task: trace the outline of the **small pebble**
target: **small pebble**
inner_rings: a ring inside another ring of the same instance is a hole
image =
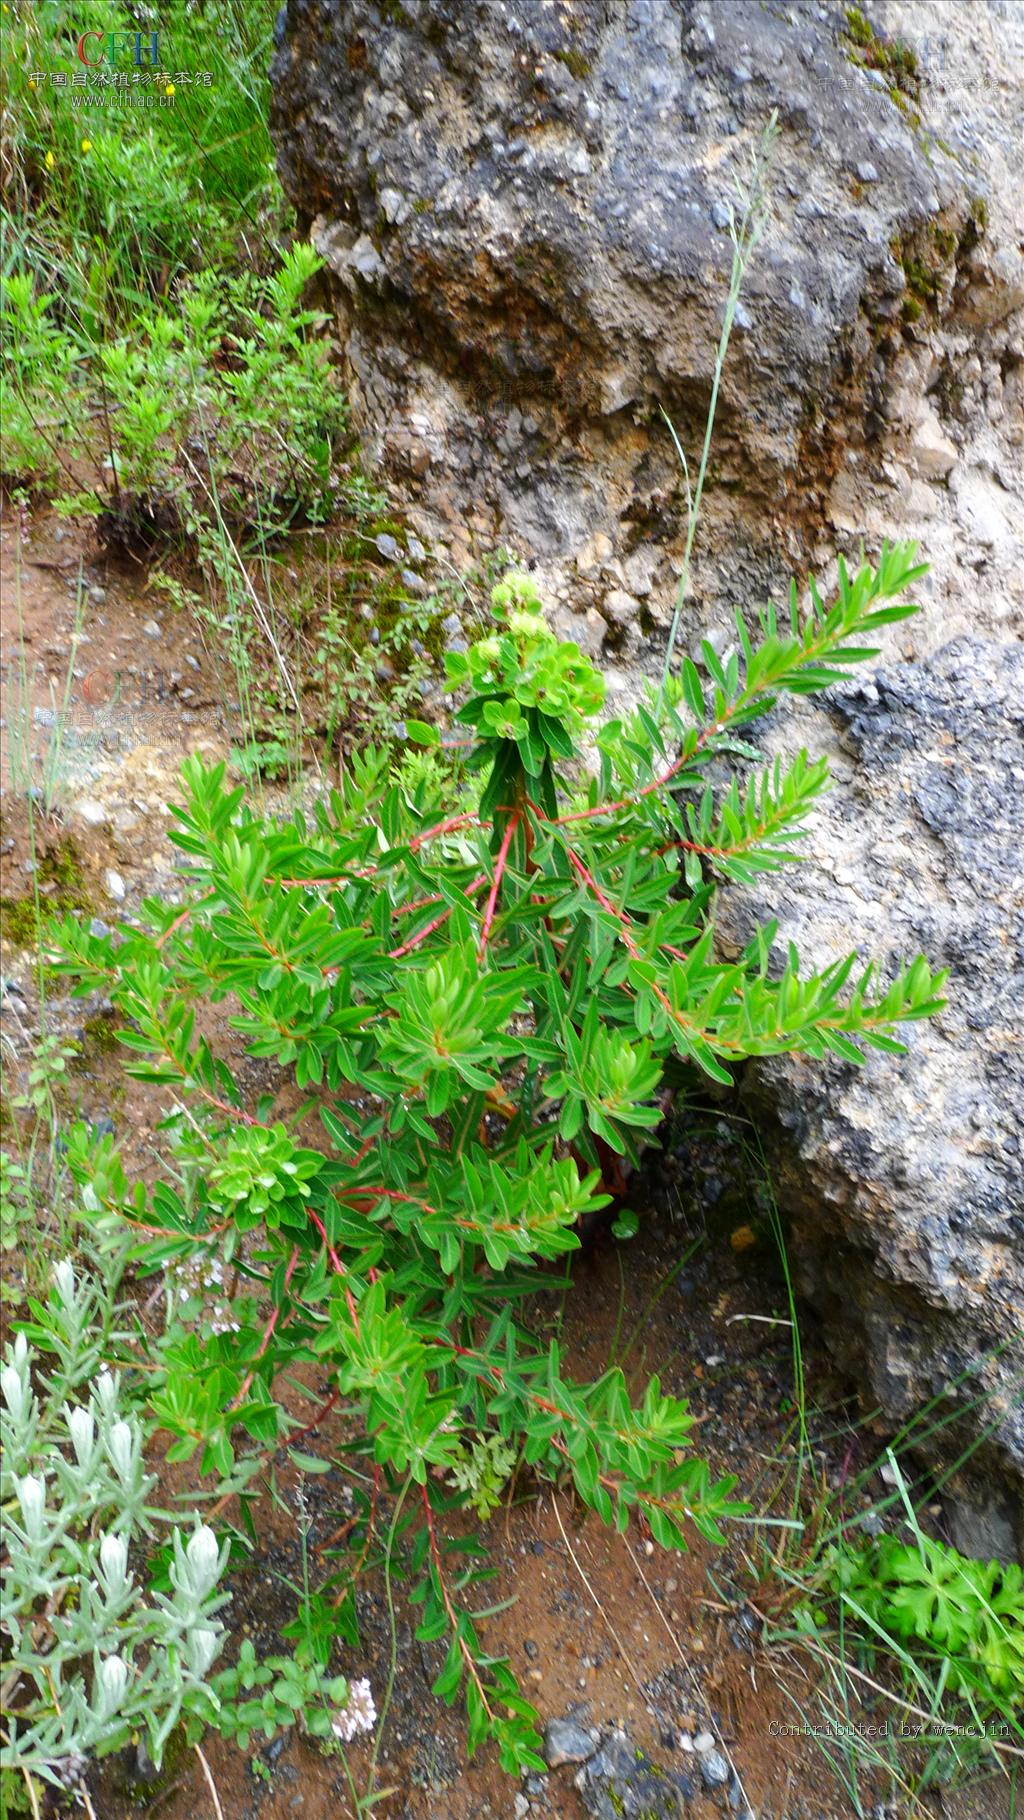
[[[116,870],[108,869],[105,875],[105,884],[107,893],[114,902],[123,902],[126,896],[126,887],[124,879]]]
[[[707,1788],[711,1789],[725,1786],[730,1778],[729,1764],[717,1750],[712,1750],[702,1757],[700,1766],[702,1778]]]
[[[78,798],[72,806],[73,811],[79,818],[94,826],[99,826],[107,820],[107,812],[103,805],[94,799],[86,798]]]
[[[600,1735],[585,1729],[571,1719],[553,1719],[546,1725],[544,1733],[544,1759],[552,1769],[568,1763],[581,1763],[589,1760],[596,1753]]]
[[[153,619],[149,619],[143,626],[142,630],[145,635],[152,638],[158,638],[162,636],[162,627]]]

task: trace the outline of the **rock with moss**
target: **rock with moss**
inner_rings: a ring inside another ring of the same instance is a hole
[[[661,1768],[621,1730],[614,1730],[603,1738],[600,1748],[583,1766],[575,1778],[586,1812],[596,1820],[682,1820],[689,1787],[687,1779]]]
[[[971,212],[962,166],[907,118],[908,88],[917,81],[912,52],[843,6],[765,6],[758,0],[650,1],[619,11],[593,1],[567,9],[429,0],[393,15],[364,0],[288,0],[279,23],[272,118],[284,187],[333,272],[354,404],[367,441],[451,520],[463,501],[543,557],[575,553],[600,529],[628,545],[647,520],[662,537],[680,522],[678,475],[659,407],[668,409],[687,448],[698,448],[711,382],[730,255],[729,211],[752,144],[775,108],[782,126],[775,179],[776,214],[751,275],[727,368],[715,472],[754,536],[763,541],[769,513],[805,520],[820,507],[838,458],[874,433],[874,398],[901,346],[904,307],[946,309]]]

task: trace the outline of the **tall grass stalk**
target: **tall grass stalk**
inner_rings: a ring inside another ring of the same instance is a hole
[[[774,110],[753,156],[746,181],[737,181],[737,203],[729,209],[729,232],[733,250],[730,280],[717,352],[700,461],[695,485],[691,486],[689,466],[683,447],[667,412],[662,411],[683,471],[687,518],[686,538],[658,697],[659,713],[671,670],[682,612],[688,591],[691,557],[699,520],[721,384],[729,344],[748,266],[767,225],[771,208],[767,182],[779,130]]]

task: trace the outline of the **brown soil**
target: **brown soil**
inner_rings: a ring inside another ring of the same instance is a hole
[[[497,1577],[478,1602],[515,1601],[486,1627],[488,1640],[507,1655],[544,1719],[572,1713],[596,1728],[621,1723],[658,1764],[691,1776],[693,1820],[732,1810],[702,1793],[696,1759],[678,1737],[709,1725],[727,1747],[758,1819],[831,1820],[855,1811],[814,1737],[799,1734],[800,1712],[815,1713],[814,1663],[761,1642],[761,1615],[779,1604],[778,1581],[759,1588],[752,1569],[785,1530],[740,1528],[725,1551],[702,1545],[686,1556],[666,1555],[635,1530],[623,1539],[580,1515],[568,1494],[527,1484],[484,1529]],[[88,532],[43,515],[3,530],[5,728],[2,893],[17,900],[31,890],[30,864],[70,834],[91,912],[110,922],[133,914],[146,894],[175,898],[166,809],[179,760],[191,749],[222,755],[233,741],[230,683],[189,622],[153,602],[144,570],[99,556]],[[570,1371],[597,1375],[617,1356],[637,1393],[656,1369],[666,1390],[689,1397],[698,1421],[694,1442],[717,1474],[733,1473],[758,1511],[777,1488],[776,1514],[787,1515],[793,1463],[791,1330],[772,1243],[735,1191],[710,1219],[692,1187],[693,1146],[683,1142],[647,1185],[651,1211],[631,1245],[603,1239],[576,1260],[567,1297],[539,1297],[532,1316],[538,1331],[560,1322]],[[392,1791],[371,1810],[390,1820],[466,1820],[516,1814],[517,1787],[488,1752],[466,1767],[463,1722],[429,1693],[444,1654],[415,1640],[416,1615],[396,1586],[397,1671],[376,1786]],[[203,1747],[224,1820],[331,1819],[355,1814],[341,1765],[294,1732],[260,1755],[261,1778],[238,1751],[211,1737]],[[266,1652],[281,1648],[280,1628],[294,1616],[293,1584],[301,1573],[299,1475],[283,1454],[268,1465],[257,1515],[258,1548],[234,1576],[230,1624]],[[100,1006],[50,997],[48,1022],[86,1040],[69,1086],[70,1112],[113,1119],[131,1173],[154,1169],[161,1094],[127,1080],[91,1022]],[[29,706],[45,712],[28,730],[34,751],[48,738],[45,714],[65,686],[80,566],[88,599],[74,671],[61,813],[48,821],[13,797],[11,708],[16,708],[19,641],[30,676]],[[91,1799],[99,1820],[158,1814],[161,1820],[216,1820],[214,1799],[197,1758],[187,1753],[148,1786],[133,1761],[108,1763],[93,1777]],[[872,1458],[878,1440],[852,1422],[810,1323],[802,1333],[809,1399],[819,1431],[806,1477],[840,1509],[846,1483]],[[338,1651],[339,1671],[368,1675],[380,1705],[392,1638],[380,1573],[358,1595],[363,1647]],[[31,953],[5,944],[1,958],[14,1082],[39,1016]],[[313,1575],[330,1571],[329,1543],[345,1515],[343,1478],[336,1470],[303,1481]],[[570,1767],[526,1785],[530,1814],[585,1820]],[[975,1820],[1012,1812],[984,1788],[948,1813]],[[330,1460],[343,1430],[330,1419],[303,1439],[303,1448]],[[873,1809],[887,1789],[861,1773],[862,1813],[909,1814],[905,1805]],[[366,1789],[369,1751],[353,1748],[348,1761],[358,1790]],[[167,1497],[196,1488],[180,1470],[162,1475]],[[17,1263],[9,1276],[9,1312],[16,1312],[22,1287]],[[322,1387],[310,1377],[308,1407],[297,1390],[295,1407],[314,1411]],[[124,900],[110,897],[109,872],[124,880]],[[100,803],[99,820],[82,813],[82,799]]]

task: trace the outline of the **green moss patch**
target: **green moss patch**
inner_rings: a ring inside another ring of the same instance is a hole
[[[846,12],[844,34],[850,59],[864,67],[878,70],[889,79],[903,99],[920,100],[920,67],[914,50],[902,41],[877,32],[859,7],[849,7]]]
[[[51,917],[92,911],[92,904],[85,884],[81,859],[76,845],[70,836],[65,836],[41,853],[37,862],[36,888],[22,895],[5,895],[0,898],[0,937],[12,947],[24,949],[38,946],[41,926]]]

